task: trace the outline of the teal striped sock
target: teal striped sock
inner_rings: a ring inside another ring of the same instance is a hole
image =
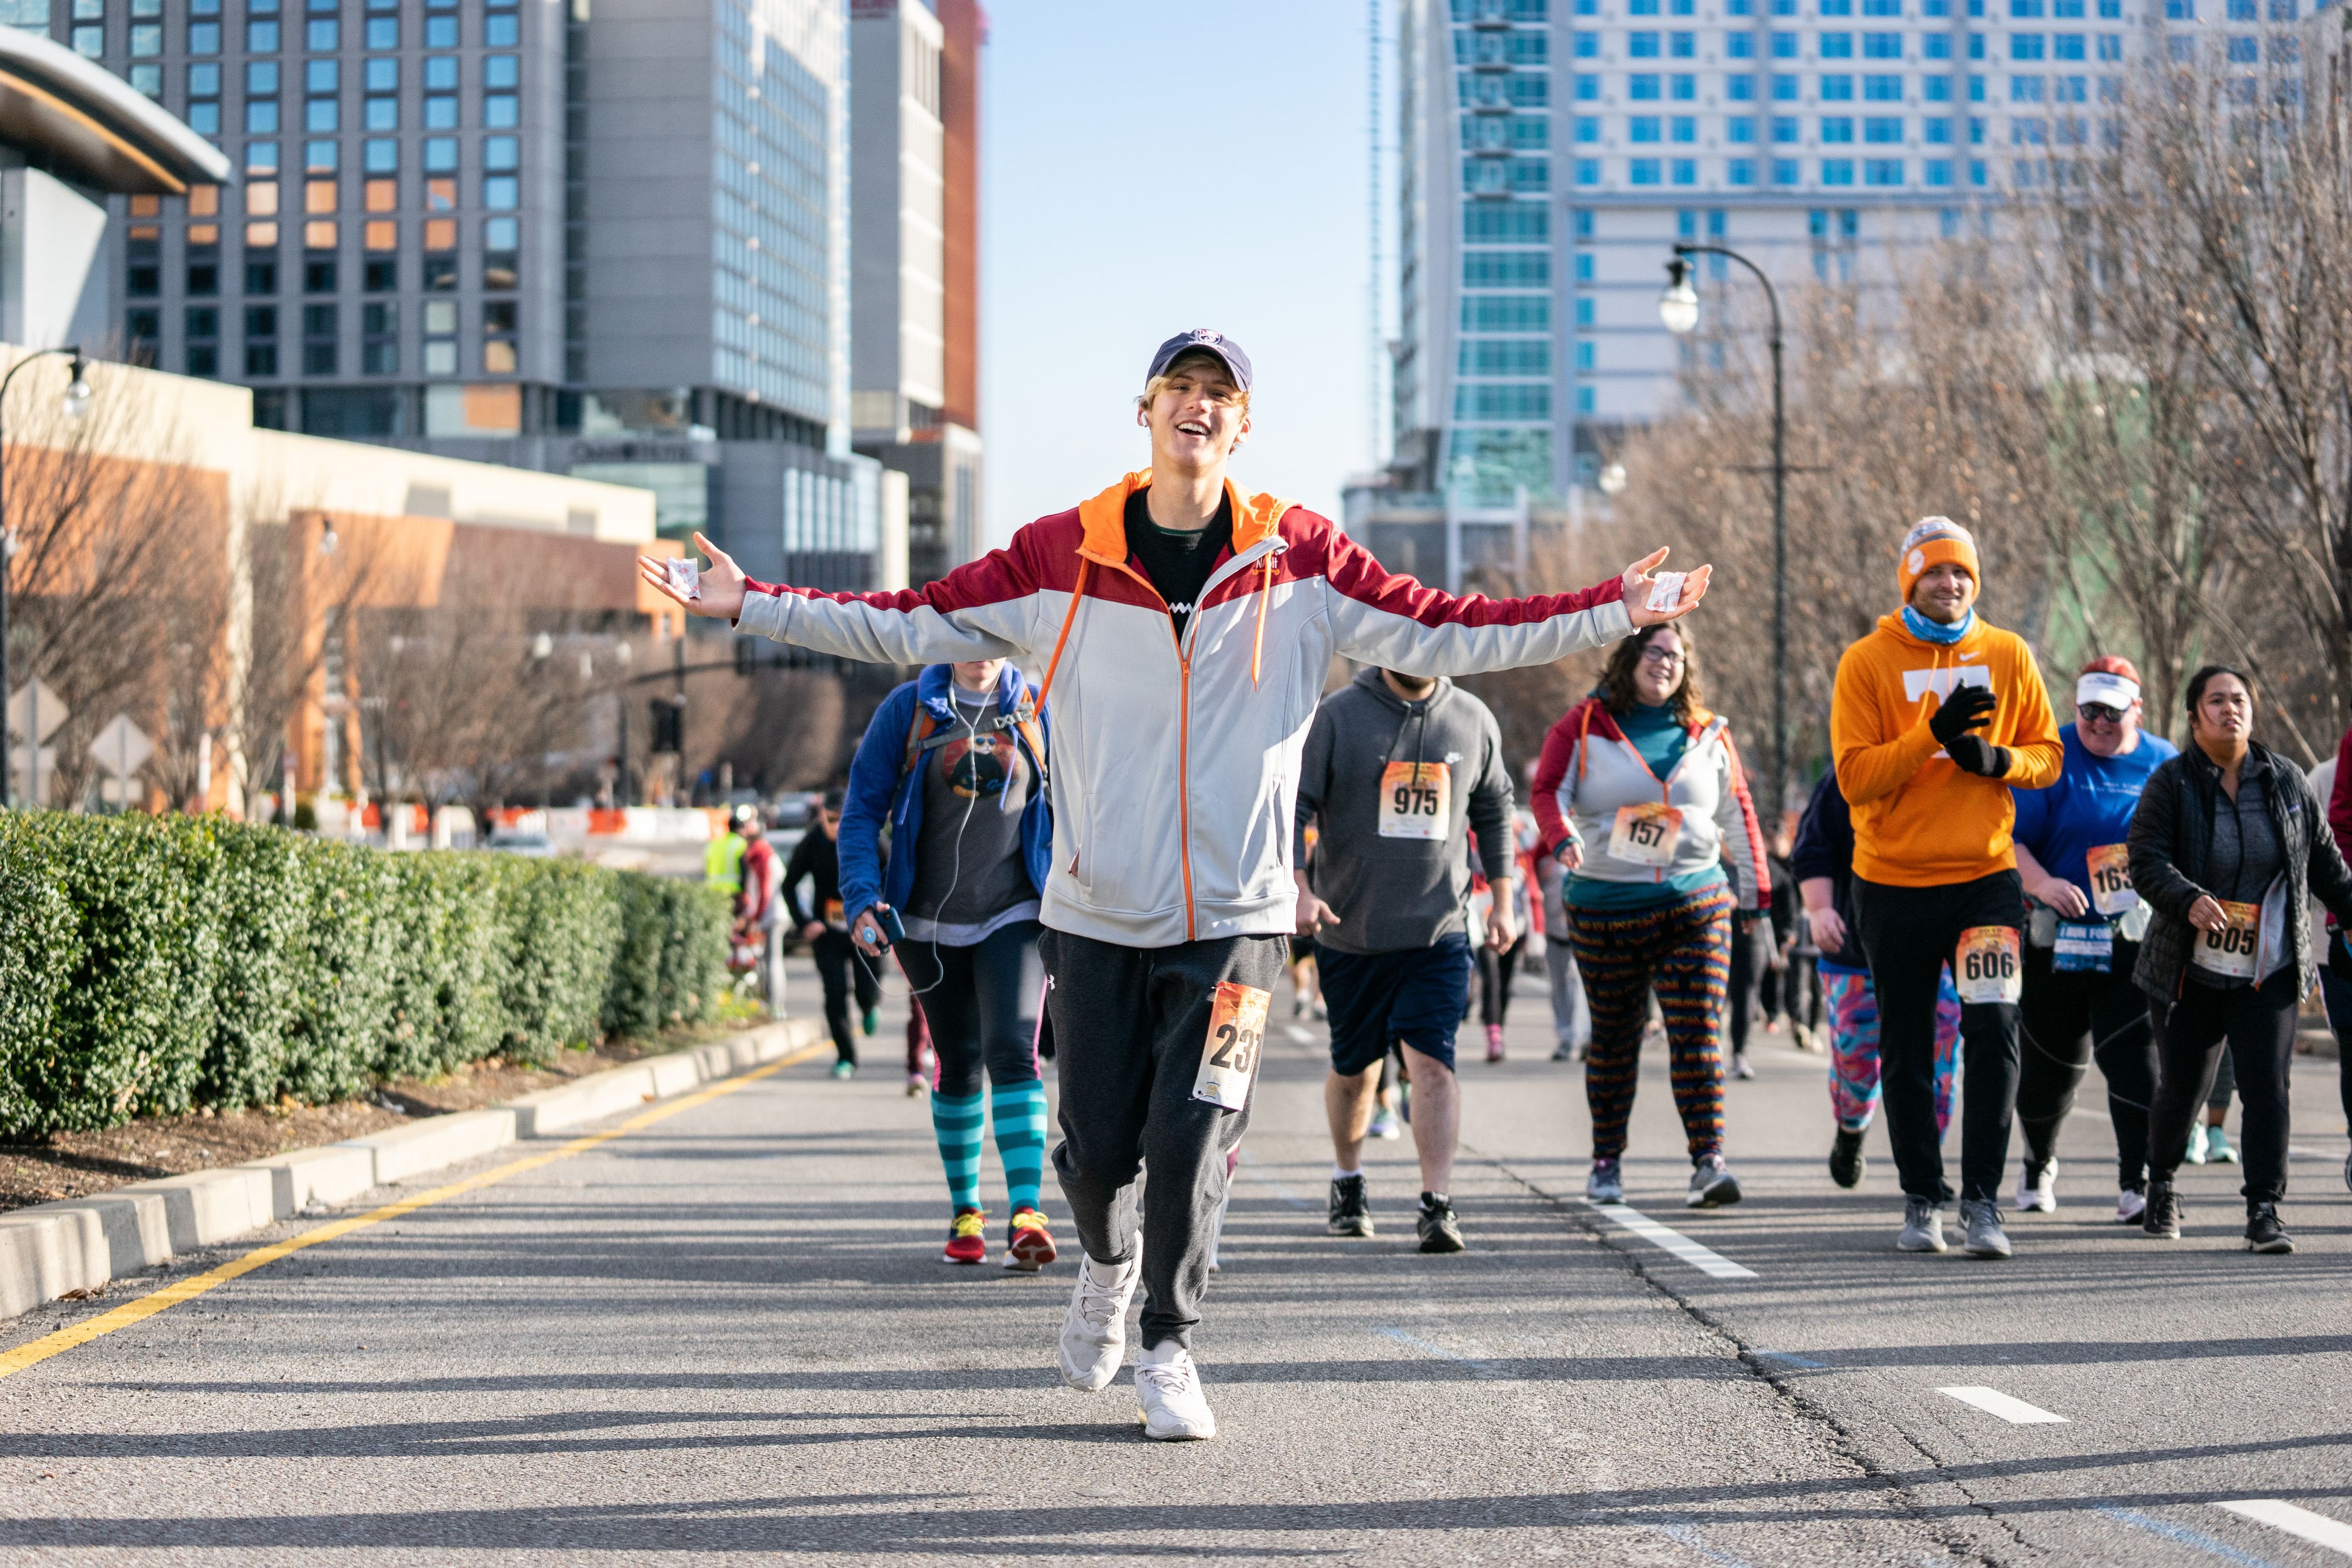
[[[981,1207],[980,1173],[982,1131],[982,1097],[978,1094],[963,1097],[950,1097],[934,1093],[930,1098],[935,1133],[954,1210]]]
[[[996,1144],[1006,1173],[1012,1213],[1039,1206],[1046,1128],[1046,1098],[1041,1082],[1033,1080],[995,1089],[991,1099]]]

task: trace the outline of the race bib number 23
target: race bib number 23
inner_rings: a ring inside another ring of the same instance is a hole
[[[1271,998],[1268,991],[1225,980],[1217,985],[1192,1098],[1234,1111],[1246,1107],[1252,1079],[1260,1054]]]
[[[2017,930],[2008,926],[1980,926],[1962,931],[1952,966],[1957,990],[1964,1004],[2016,1004],[2021,993],[2021,945]]]
[[[1451,766],[1444,763],[1390,762],[1382,772],[1378,832],[1381,837],[1442,841],[1448,837]]]

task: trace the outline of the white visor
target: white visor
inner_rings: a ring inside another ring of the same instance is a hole
[[[2096,703],[2125,711],[2140,700],[2141,691],[2137,684],[2121,676],[2106,671],[2086,672],[2078,679],[2074,700],[2079,710],[2082,705]]]

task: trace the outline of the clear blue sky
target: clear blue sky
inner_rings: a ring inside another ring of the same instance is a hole
[[[1181,329],[1210,326],[1239,341],[1254,361],[1253,436],[1234,464],[1237,479],[1336,516],[1343,479],[1366,466],[1366,8],[1361,0],[1206,0],[1170,7],[1111,0],[1001,0],[992,6],[983,107],[983,411],[990,540],[1001,543],[1022,523],[1072,505],[1150,458],[1130,405],[1156,343]]]

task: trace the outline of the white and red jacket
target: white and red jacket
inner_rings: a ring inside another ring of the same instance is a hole
[[[1177,642],[1167,603],[1130,559],[1123,522],[1128,497],[1150,481],[1149,471],[1130,474],[1075,509],[1024,526],[1010,544],[919,590],[836,595],[751,583],[738,628],[835,656],[887,663],[924,664],[1002,657],[1044,658],[1053,715],[1048,782],[1055,816],[1054,861],[1040,915],[1047,928],[1141,948],[1294,929],[1292,816],[1300,755],[1334,654],[1412,675],[1457,675],[1546,663],[1630,633],[1618,580],[1577,593],[1507,600],[1448,595],[1387,571],[1329,520],[1268,495],[1245,497],[1229,483],[1234,533]]]
[[[1744,773],[1723,718],[1707,714],[1686,727],[1690,741],[1664,782],[1659,779],[1597,697],[1575,704],[1547,733],[1532,786],[1532,802],[1548,855],[1572,839],[1582,856],[1575,875],[1612,882],[1663,883],[1727,860],[1736,870],[1737,893],[1742,908],[1761,910],[1769,903],[1765,846]],[[1671,863],[1657,868],[1618,858],[1609,849],[1621,808],[1661,802],[1682,811],[1681,827]]]

